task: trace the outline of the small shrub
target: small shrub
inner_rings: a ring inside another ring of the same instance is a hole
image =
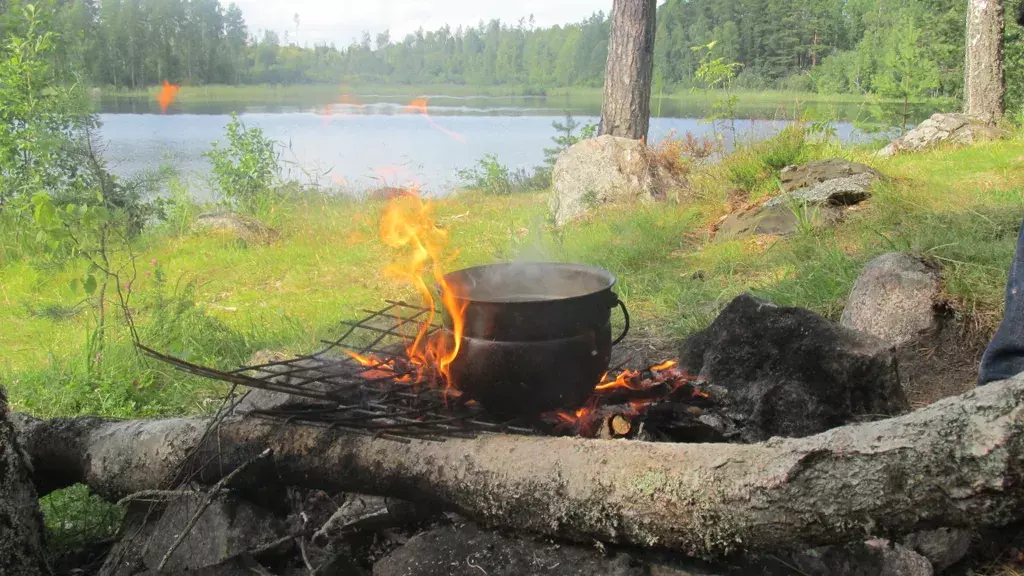
[[[196,217],[201,211],[201,206],[195,201],[187,184],[175,177],[168,184],[168,193],[166,197],[160,199],[163,220],[172,233],[178,235],[185,234],[191,227]]]
[[[559,133],[551,139],[557,146],[544,149],[545,163],[549,168],[553,168],[559,155],[564,151],[580,141],[595,137],[597,133],[597,124],[584,124],[577,135],[576,130],[582,125],[567,111],[564,122],[553,121],[552,126]]]
[[[753,150],[741,149],[731,154],[724,165],[727,177],[730,183],[743,190],[749,192],[755,189],[765,177],[765,168],[761,159]]]
[[[476,166],[458,171],[457,173],[464,185],[482,190],[485,194],[504,195],[512,193],[512,182],[511,173],[508,167],[500,162],[494,154],[487,154],[478,161]]]
[[[802,161],[806,146],[806,129],[802,123],[796,122],[786,127],[775,137],[762,141],[757,147],[765,165],[773,170],[778,170]]]
[[[699,164],[721,151],[721,141],[708,134],[698,137],[688,131],[681,137],[681,151],[684,156]]]
[[[248,128],[233,114],[226,129],[228,144],[222,148],[219,142],[214,142],[211,149],[203,154],[211,161],[213,179],[227,206],[259,216],[269,212],[276,203],[275,187],[280,173],[279,159],[280,155],[276,141],[266,136],[260,128]]]
[[[548,188],[551,182],[551,171],[545,167],[536,168],[532,173],[524,168],[512,170],[500,162],[494,154],[486,154],[476,165],[469,168],[459,170],[457,174],[464,186],[478,189],[489,195],[505,195],[513,193],[542,190]]]
[[[808,148],[806,137],[806,129],[803,124],[798,122],[788,126],[773,137],[750,145],[740,147],[725,160],[724,167],[729,181],[734,185],[746,191],[752,191],[769,180],[774,174],[789,165],[798,164],[806,159]]]
[[[690,163],[689,159],[684,152],[684,141],[676,137],[673,130],[659,142],[650,148],[653,158],[653,162],[673,176],[678,177],[683,177],[690,171]]]

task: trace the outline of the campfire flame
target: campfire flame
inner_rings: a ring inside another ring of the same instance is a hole
[[[452,383],[450,366],[457,356],[460,348],[464,325],[465,301],[460,302],[457,298],[458,287],[448,284],[444,278],[443,257],[448,238],[447,233],[436,226],[432,216],[433,206],[415,193],[394,198],[388,203],[380,224],[380,236],[386,246],[405,252],[404,257],[390,264],[385,271],[413,286],[419,294],[428,313],[426,319],[421,323],[414,341],[406,348],[409,361],[420,370],[418,381],[429,371],[436,369],[444,382],[445,388],[450,388]],[[451,319],[451,339],[440,333],[427,337],[435,318],[436,302],[432,291],[424,280],[424,275],[430,275],[440,290],[441,304]]]
[[[161,89],[157,96],[157,100],[163,113],[165,114],[170,104],[175,100],[180,89],[180,85],[170,84],[167,80],[163,81]]]

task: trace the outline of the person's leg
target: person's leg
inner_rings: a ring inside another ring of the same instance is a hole
[[[1018,239],[1015,257],[1009,272],[1006,290],[1004,316],[998,331],[984,354],[981,364],[979,376],[979,385],[1007,379],[1024,372],[1024,223]]]

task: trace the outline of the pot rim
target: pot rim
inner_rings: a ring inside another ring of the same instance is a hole
[[[463,274],[480,270],[508,268],[522,264],[547,267],[564,270],[572,270],[590,273],[604,279],[608,285],[603,288],[579,295],[552,298],[543,300],[528,300],[512,302],[494,299],[478,298],[473,298],[461,295],[456,292],[453,297],[457,300],[469,303],[498,304],[509,306],[532,305],[571,301],[588,298],[600,293],[613,290],[618,278],[611,272],[602,268],[575,263],[536,261],[523,262],[486,264],[453,271],[444,275],[445,282],[457,286],[459,285],[451,280],[455,274]]]

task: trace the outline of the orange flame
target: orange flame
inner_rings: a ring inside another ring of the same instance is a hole
[[[381,364],[379,360],[372,356],[367,356],[361,355],[353,351],[346,350],[344,352],[354,359],[358,363],[362,366],[365,367],[377,366]]]
[[[446,129],[435,122],[428,113],[428,99],[424,97],[414,99],[409,105],[403,108],[403,112],[422,114],[426,119],[430,125],[457,141],[461,142],[465,142],[465,137],[459,133]]]
[[[420,295],[424,306],[429,311],[427,318],[421,324],[414,340],[407,350],[410,361],[422,371],[436,369],[444,378],[447,389],[452,384],[450,368],[460,349],[466,302],[457,300],[457,288],[445,282],[442,264],[442,256],[448,240],[446,232],[437,227],[432,217],[433,206],[416,194],[397,196],[388,203],[380,224],[380,235],[386,245],[397,250],[409,250],[404,259],[393,263],[387,267],[387,272],[412,285]],[[440,333],[428,338],[428,332],[435,316],[435,299],[432,292],[424,280],[424,274],[428,272],[440,289],[442,305],[452,319],[451,340]]]
[[[674,367],[678,365],[678,362],[670,360],[657,365],[650,368],[651,372],[658,372],[667,370]]]
[[[158,102],[163,113],[165,114],[170,104],[175,100],[180,89],[180,85],[174,85],[164,80],[161,89],[157,96]]]
[[[601,392],[610,390],[621,387],[627,388],[631,390],[643,390],[642,383],[638,380],[639,372],[627,369],[620,374],[612,381],[606,383],[607,374],[602,378],[602,382],[595,387],[595,391]]]

